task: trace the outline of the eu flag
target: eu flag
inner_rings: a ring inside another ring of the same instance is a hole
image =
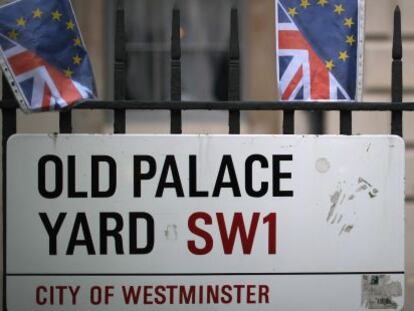
[[[95,98],[95,84],[91,64],[73,10],[70,0],[17,0],[0,7],[0,31],[1,63],[3,71],[14,90],[21,107],[25,111],[43,111],[58,110],[72,105],[82,99]]]
[[[360,98],[362,90],[362,85],[364,6],[364,0],[276,0],[278,73],[280,99],[289,101],[302,100],[317,100],[354,101]]]

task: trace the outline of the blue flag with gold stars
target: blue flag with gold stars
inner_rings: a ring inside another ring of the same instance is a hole
[[[74,13],[70,0],[16,0],[0,7],[0,61],[4,74],[10,83],[21,107],[25,112],[58,110],[70,106],[83,99],[94,98],[95,94],[95,84],[91,64]]]
[[[279,87],[279,95],[282,100],[291,101],[355,101],[360,99],[362,90],[363,43],[364,33],[364,0],[276,0],[277,67]]]

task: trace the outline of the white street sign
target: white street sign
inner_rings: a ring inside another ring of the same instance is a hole
[[[36,310],[331,310],[402,309],[404,293],[404,142],[396,136],[281,136],[111,135],[16,135],[8,142],[7,189],[7,302],[9,311]]]

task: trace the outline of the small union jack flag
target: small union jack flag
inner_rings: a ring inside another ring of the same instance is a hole
[[[45,111],[58,110],[72,105],[82,99],[95,98],[95,84],[90,61],[81,34],[79,30],[70,0],[16,0],[0,7],[0,61],[4,74],[9,81],[19,102],[22,109],[27,112],[32,111]]]
[[[279,95],[282,100],[291,101],[342,101],[354,101],[360,99],[362,90],[363,38],[363,32],[364,0],[276,0],[277,32],[277,67],[279,87]]]

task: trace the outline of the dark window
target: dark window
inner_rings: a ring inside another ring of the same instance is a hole
[[[230,27],[230,13],[232,5],[240,6],[242,1],[226,0],[180,0],[175,2],[181,11],[182,65],[182,100],[189,100],[193,99],[202,100],[225,100],[227,96],[227,56]],[[128,63],[127,72],[128,90],[127,95],[129,99],[148,100],[169,100],[170,46],[172,10],[175,1],[167,0],[125,0]]]

